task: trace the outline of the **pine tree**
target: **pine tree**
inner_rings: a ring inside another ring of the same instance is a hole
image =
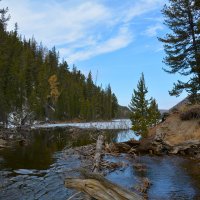
[[[146,137],[148,132],[148,129],[147,131],[149,125],[148,118],[148,112],[149,100],[146,99],[146,95],[148,92],[148,90],[145,84],[144,74],[142,72],[142,75],[139,81],[137,86],[137,90],[134,89],[131,101],[129,107],[131,111],[131,115],[130,118],[132,122],[132,128],[136,133],[141,135],[144,137]]]
[[[110,84],[109,84],[106,89],[105,92],[105,106],[104,104],[106,113],[105,118],[107,119],[111,119],[112,117],[112,90]]]
[[[169,0],[169,4],[165,4],[163,11],[162,11],[165,18],[165,23],[171,31],[171,33],[166,34],[165,38],[159,38],[160,41],[164,43],[164,48],[167,55],[164,60],[164,63],[169,66],[169,69],[165,69],[166,72],[174,74],[178,73],[184,76],[189,76],[189,82],[183,82],[179,80],[178,82],[174,84],[172,91],[170,91],[170,95],[179,96],[184,89],[191,95],[193,102],[197,99],[200,88],[200,41],[200,32],[198,28],[199,21],[200,17],[200,10],[199,1],[195,0]]]
[[[151,98],[152,99],[147,99],[146,96],[148,92],[148,90],[145,84],[145,81],[143,73],[139,81],[137,86],[137,90],[134,90],[131,101],[129,107],[131,111],[130,120],[131,118],[132,124],[132,128],[135,132],[143,137],[146,137],[148,133],[148,128],[157,125],[160,119],[160,113],[158,109],[158,104],[157,104],[155,99]]]
[[[119,107],[117,98],[115,94],[113,92],[112,97],[112,118],[116,117],[118,111],[118,107]]]
[[[197,1],[195,2],[196,10],[200,10],[200,1],[195,0]],[[198,23],[198,31],[200,34],[200,18],[197,23]]]
[[[9,22],[10,16],[11,15],[7,15],[8,11],[8,8],[3,8],[1,9],[0,7],[0,30],[6,31],[7,25],[8,20]]]
[[[151,99],[151,100],[148,111],[149,125],[150,126],[155,126],[159,123],[161,116],[160,112],[158,108],[158,104],[157,104],[155,99]]]

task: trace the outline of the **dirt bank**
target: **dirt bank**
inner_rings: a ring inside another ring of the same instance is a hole
[[[200,105],[182,105],[171,111],[165,121],[150,129],[149,132],[149,138],[153,138],[153,141],[155,145],[160,145],[165,147],[170,149],[168,152],[178,154],[176,153],[186,154],[190,154],[200,158]]]

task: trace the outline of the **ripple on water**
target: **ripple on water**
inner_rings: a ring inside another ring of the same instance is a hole
[[[143,163],[144,162],[148,169],[147,176],[150,180],[152,184],[152,185],[148,193],[149,199],[153,199],[158,200],[156,199],[169,200],[173,200],[177,199],[188,200],[194,199],[197,197],[196,196],[200,195],[198,188],[196,188],[191,178],[185,170],[181,167],[184,162],[190,162],[186,159],[182,158],[173,156],[155,157],[144,156],[142,159]]]
[[[56,162],[47,170],[30,170],[22,169],[14,170],[16,174],[11,177],[4,172],[4,179],[0,188],[0,199],[9,200],[19,200],[23,199],[32,200],[32,199],[47,200],[45,199],[52,200],[57,199],[62,200],[66,200],[66,198],[72,195],[72,191],[65,188],[64,184],[64,180],[66,176],[73,175],[72,168],[76,168],[80,166],[80,162],[77,158],[72,156],[67,159],[63,157],[62,152],[55,154],[57,158]]]

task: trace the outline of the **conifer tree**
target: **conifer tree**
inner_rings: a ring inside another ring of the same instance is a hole
[[[169,3],[165,5],[163,11],[162,11],[165,18],[165,23],[171,31],[163,38],[159,38],[160,41],[164,43],[164,49],[167,55],[164,60],[164,63],[169,66],[169,69],[165,69],[166,72],[174,74],[178,73],[184,76],[189,76],[189,81],[185,82],[179,80],[178,82],[174,84],[172,91],[170,91],[170,95],[179,96],[185,89],[190,95],[192,101],[196,101],[200,90],[200,32],[198,27],[199,23],[200,15],[200,10],[199,1],[195,0],[169,0]]]
[[[112,97],[112,118],[113,118],[117,115],[118,109],[118,101],[116,96],[113,92]]]
[[[142,74],[137,86],[137,90],[134,89],[131,101],[129,107],[131,111],[131,115],[130,118],[132,122],[132,128],[136,133],[141,135],[144,137],[146,137],[148,132],[147,129],[149,125],[148,118],[148,112],[149,100],[146,99],[146,96],[148,92],[148,90],[145,84],[144,74],[142,72]]]
[[[196,8],[196,10],[200,10],[200,1],[196,0],[195,4]],[[200,34],[200,18],[197,23],[198,25],[198,31]]]
[[[1,9],[0,7],[0,30],[6,31],[7,25],[8,20],[9,22],[10,16],[11,15],[7,15],[8,11],[8,8],[3,8]]]
[[[148,128],[154,126],[156,126],[160,119],[160,113],[158,109],[158,104],[157,104],[155,99],[151,98],[149,99],[148,100],[146,96],[148,92],[148,90],[145,84],[144,74],[142,72],[142,75],[139,81],[137,86],[137,90],[134,90],[133,93],[131,101],[129,107],[131,111],[130,120],[131,118],[132,124],[132,128],[135,132],[143,137],[146,137],[148,133]]]
[[[157,104],[155,99],[151,99],[150,104],[148,110],[149,126],[155,126],[159,123],[161,116],[160,112],[158,108],[158,104]]]

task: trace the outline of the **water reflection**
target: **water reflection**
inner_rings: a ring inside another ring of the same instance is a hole
[[[80,132],[76,133],[70,133],[61,128],[60,129],[38,130],[33,130],[30,137],[30,142],[27,146],[23,146],[17,145],[12,148],[6,149],[0,151],[0,169],[6,168],[17,169],[36,169],[40,170],[42,169],[46,169],[54,162],[53,153],[60,151],[65,147],[74,147],[81,146],[89,144],[96,142],[98,134],[102,134],[102,132],[91,133],[89,130],[84,130]],[[125,141],[131,138],[136,137],[133,131],[129,131],[109,130],[105,130],[103,133],[105,140],[109,142],[113,141],[114,142],[120,142]]]
[[[118,132],[117,137],[115,141],[116,142],[125,142],[131,139],[139,140],[140,138],[140,136],[135,134],[134,131],[130,130],[126,130]]]

